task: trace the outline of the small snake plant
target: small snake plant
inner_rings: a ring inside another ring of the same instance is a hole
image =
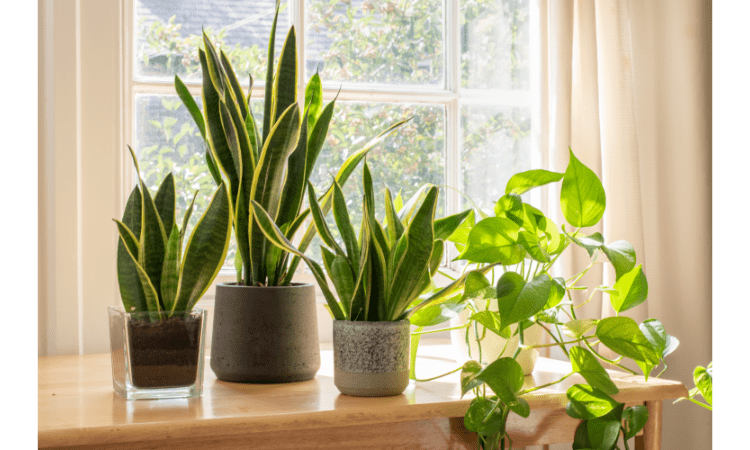
[[[121,221],[115,219],[120,236],[117,253],[117,271],[121,298],[126,312],[167,312],[166,316],[171,316],[177,311],[189,311],[206,291],[218,273],[226,257],[231,231],[231,206],[227,190],[222,183],[215,191],[209,205],[190,235],[183,255],[183,240],[188,222],[191,215],[195,198],[186,212],[180,229],[175,221],[175,185],[171,172],[164,178],[154,198],[139,175],[139,183],[133,190],[129,198]],[[139,172],[138,162],[132,149],[129,149],[137,172]]]
[[[353,228],[340,185],[333,180],[333,213],[344,247],[339,245],[328,227],[312,186],[308,185],[308,198],[314,224],[325,246],[321,246],[324,265],[338,295],[339,301],[333,295],[320,264],[307,257],[291,243],[258,202],[253,202],[254,216],[261,230],[273,244],[304,259],[312,271],[322,290],[334,319],[356,321],[400,321],[408,318],[410,314],[434,300],[433,296],[419,297],[423,293],[434,290],[432,279],[442,261],[444,240],[454,232],[470,211],[436,220],[435,215],[439,190],[437,186],[425,185],[397,212],[391,192],[385,188],[385,216],[383,226],[376,218],[374,192],[369,168],[365,162],[363,174],[364,200],[364,213],[358,239]]]

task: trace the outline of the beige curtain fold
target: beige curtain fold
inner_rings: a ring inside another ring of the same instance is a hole
[[[584,232],[601,232],[607,242],[625,239],[635,247],[638,264],[643,264],[649,283],[649,297],[645,303],[626,313],[638,322],[654,316],[663,322],[668,333],[680,338],[681,347],[668,358],[669,367],[663,377],[682,381],[689,388],[693,388],[692,371],[696,365],[706,365],[711,359],[711,140],[711,113],[710,0],[570,0],[538,0],[541,46],[540,147],[543,164],[550,170],[563,172],[568,162],[568,148],[602,179],[607,196],[607,209],[602,223]],[[667,400],[664,411],[663,449],[711,448],[711,413],[686,402],[675,404]],[[607,296],[598,294],[580,310],[579,317],[600,318],[614,315]],[[581,248],[564,257],[561,276],[570,277],[587,266],[590,259]],[[580,283],[590,287],[614,283],[614,270],[595,266]],[[559,186],[548,191],[545,204],[558,205]],[[588,298],[588,293],[579,291],[573,301],[579,305]],[[557,223],[565,223],[559,211],[552,211]]]

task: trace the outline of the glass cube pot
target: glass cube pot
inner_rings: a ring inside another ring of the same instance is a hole
[[[133,312],[127,313],[123,307],[109,307],[109,324],[113,382],[115,392],[126,400],[148,399],[189,398],[200,396],[202,392],[204,365],[204,350],[206,327],[206,314],[204,310],[178,311],[171,313]]]

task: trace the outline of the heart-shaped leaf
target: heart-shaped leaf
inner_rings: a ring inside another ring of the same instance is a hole
[[[620,434],[620,421],[616,420],[601,420],[604,418],[598,418],[589,420],[587,429],[592,449],[603,450],[613,450]]]
[[[601,219],[604,213],[606,205],[605,193],[601,182],[594,172],[579,161],[571,150],[569,163],[563,178],[560,199],[560,203],[565,219],[572,225],[576,227],[588,227],[597,224]]]
[[[581,419],[591,419],[603,416],[611,411],[620,404],[608,395],[592,386],[580,384],[572,385],[568,390],[566,394],[569,401],[566,407],[566,411],[570,417]]]
[[[604,239],[602,235],[598,232],[594,233],[589,236],[585,236],[569,234],[565,231],[565,235],[573,242],[579,246],[585,249],[591,258],[596,250],[601,248],[604,244]]]
[[[645,425],[648,419],[648,409],[643,405],[637,405],[635,406],[626,408],[623,413],[623,420],[626,422],[628,431],[625,437],[627,439],[633,438]]]
[[[506,272],[500,279],[497,286],[498,308],[502,321],[501,328],[505,327],[529,318],[543,310],[549,297],[553,282],[551,278],[545,273],[539,275],[527,283],[523,283],[523,278],[519,275],[512,272]],[[521,288],[517,295],[515,293],[520,285]],[[501,292],[507,292],[507,295],[501,295]]]
[[[478,433],[482,435],[493,435],[503,429],[505,424],[500,410],[495,405],[493,401],[483,397],[473,399],[464,418],[464,424],[467,430]]]
[[[644,302],[648,295],[648,284],[640,264],[630,271],[620,276],[613,287],[617,293],[610,293],[610,301],[615,311],[620,312],[630,309]]]
[[[497,217],[490,217],[481,221],[474,226],[469,234],[466,249],[455,259],[460,260],[467,260],[473,263],[486,263],[490,264],[499,263],[505,265],[516,264],[522,261],[526,251],[518,241],[519,225],[510,219]]]
[[[612,381],[609,375],[594,355],[589,350],[575,346],[570,349],[569,356],[572,366],[572,370],[581,374],[586,381],[591,385],[605,393],[611,395],[617,394],[620,391]]]
[[[695,385],[699,389],[701,394],[708,404],[712,405],[712,363],[710,363],[707,368],[700,366],[696,367],[694,371],[693,377]]]
[[[469,360],[462,367],[460,378],[461,390],[462,396],[474,388],[484,383],[482,380],[476,378],[482,369],[482,365],[478,361]]]
[[[565,283],[565,279],[560,277],[552,278],[552,282],[549,297],[546,303],[544,308],[548,309],[552,308],[556,306],[561,302],[564,297],[566,290]]]
[[[597,326],[596,335],[603,344],[618,354],[633,359],[643,369],[646,381],[650,372],[660,361],[660,356],[653,347],[633,319],[626,317],[611,317],[600,320]]]
[[[519,363],[514,359],[509,357],[505,357],[496,360],[483,369],[476,377],[486,383],[499,398],[507,405],[513,404],[518,401],[516,394],[520,391],[523,386],[523,381],[524,377],[523,370]]]

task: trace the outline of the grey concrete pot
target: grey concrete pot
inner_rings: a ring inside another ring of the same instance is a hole
[[[218,284],[216,292],[210,366],[220,380],[237,382],[278,383],[311,380],[320,368],[320,354],[314,285],[298,283],[290,286],[270,287],[241,286],[234,284]]]
[[[409,364],[410,324],[408,320],[396,322],[373,322],[333,320],[334,367],[334,383],[342,394],[357,396],[389,396],[401,394],[409,384]]]

